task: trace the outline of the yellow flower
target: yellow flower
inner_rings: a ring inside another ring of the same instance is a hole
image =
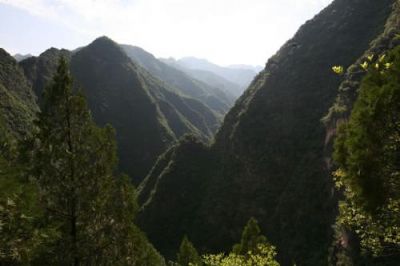
[[[369,65],[368,62],[367,63],[366,61],[362,64],[359,65],[365,70],[367,70]]]
[[[386,69],[390,69],[392,67],[393,63],[385,63],[384,65]]]
[[[344,70],[343,66],[333,66],[332,68],[333,72],[339,75],[343,74]]]
[[[338,169],[337,170],[333,172],[333,176],[337,177],[342,178],[346,176],[345,172],[341,169],[340,168]]]
[[[381,57],[380,55],[379,62],[382,63],[383,62],[386,56],[384,53]]]
[[[372,54],[368,56],[367,55],[367,59],[370,61],[372,61],[374,57],[374,55]]]

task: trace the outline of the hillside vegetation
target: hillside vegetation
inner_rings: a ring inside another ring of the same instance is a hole
[[[50,48],[38,56],[11,55],[0,48],[0,265],[229,266],[398,266],[400,258],[400,2],[396,0],[335,0],[307,23],[268,60],[264,69],[256,75],[257,67],[241,65],[222,67],[194,57],[179,59],[158,59],[142,48],[119,44],[105,36],[75,50]]]
[[[46,85],[55,71],[59,56],[67,57],[71,64],[71,72],[75,82],[76,89],[82,89],[88,100],[89,107],[97,124],[102,126],[109,123],[116,129],[120,170],[129,174],[136,183],[140,182],[148,172],[158,156],[171,144],[186,133],[192,133],[207,142],[211,139],[220,125],[222,115],[228,109],[228,104],[222,106],[218,112],[210,108],[202,99],[183,95],[175,88],[166,84],[146,71],[128,57],[118,44],[106,37],[100,37],[89,45],[73,52],[52,48],[44,52],[38,57],[30,57],[20,63],[38,98],[38,103],[41,103],[42,93]]]
[[[325,265],[326,253],[333,239],[332,225],[335,219],[337,198],[335,196],[333,182],[324,157],[325,143],[325,130],[321,119],[334,102],[341,79],[330,70],[333,65],[350,66],[369,48],[369,44],[383,32],[385,24],[393,10],[392,5],[394,1],[348,0],[336,0],[313,19],[307,22],[268,62],[265,69],[260,73],[226,116],[222,128],[217,134],[215,144],[210,148],[212,155],[218,163],[214,170],[204,164],[205,171],[197,171],[196,160],[189,159],[176,165],[178,155],[165,164],[168,168],[150,174],[149,179],[160,179],[166,184],[167,180],[184,180],[187,172],[194,176],[187,180],[205,180],[206,191],[194,212],[183,212],[179,222],[161,224],[157,221],[165,221],[170,213],[185,207],[190,198],[181,199],[173,206],[161,199],[167,194],[177,198],[185,192],[176,194],[158,185],[156,191],[146,203],[141,214],[142,223],[150,238],[163,254],[172,254],[173,240],[176,247],[182,235],[176,228],[183,228],[194,244],[200,248],[215,250],[221,247],[229,247],[240,232],[247,218],[254,216],[259,220],[262,229],[279,251],[278,258],[283,265],[289,265],[295,262],[299,265]],[[198,195],[190,189],[188,195]],[[194,152],[192,156],[184,156],[190,159],[198,153]]]

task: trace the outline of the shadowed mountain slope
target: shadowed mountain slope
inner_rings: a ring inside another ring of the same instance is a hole
[[[60,50],[55,48],[50,48],[41,54],[37,57],[32,56],[25,59],[19,62],[20,65],[23,69],[25,75],[30,82],[35,93],[40,106],[42,99],[42,94],[44,87],[48,85],[52,78],[54,74],[58,64],[60,55],[70,59],[71,52],[64,49]]]
[[[15,59],[4,50],[0,48],[0,120],[11,134],[17,137],[23,136],[28,133],[32,128],[32,122],[38,110],[35,100],[36,100],[28,81],[26,79],[22,70],[18,65]]]
[[[241,229],[252,215],[259,220],[262,230],[278,249],[278,255],[282,265],[325,265],[328,248],[332,240],[332,227],[336,213],[336,199],[333,195],[333,185],[324,158],[325,130],[321,120],[335,99],[341,79],[330,70],[333,65],[350,66],[368,49],[369,45],[384,29],[384,25],[392,10],[393,0],[336,0],[318,15],[301,27],[294,37],[285,44],[268,62],[265,69],[261,72],[227,115],[213,145],[207,158],[216,162],[216,166],[199,166],[197,160],[206,161],[193,149],[192,153],[186,149],[186,156],[179,156],[177,152],[167,153],[146,179],[153,189],[146,188],[144,183],[140,190],[153,192],[141,195],[143,206],[141,222],[153,243],[168,257],[174,253],[173,247],[177,247],[184,233],[199,247],[216,250],[222,246],[227,249],[239,238]],[[186,210],[187,203],[193,206],[193,211],[173,215],[180,218],[170,223],[167,216],[181,209]],[[195,187],[181,184],[176,188],[173,179],[190,182],[201,180],[201,186]],[[197,195],[196,189],[201,190],[202,198],[194,203],[190,195]],[[169,194],[169,201],[164,199]],[[157,213],[161,208],[163,212]]]
[[[135,182],[141,181],[159,154],[180,137],[187,133],[193,134],[206,141],[212,138],[220,124],[220,120],[215,113],[198,100],[185,96],[179,95],[169,86],[153,76],[130,59],[120,47],[119,45],[106,37],[100,37],[87,46],[71,52],[65,50],[49,49],[38,57],[32,57],[20,62],[37,95],[41,95],[44,87],[55,70],[60,55],[67,57],[70,62],[71,72],[74,78],[76,87],[83,90],[96,123],[103,125],[109,123],[116,129],[117,135],[118,151],[120,162],[120,170],[129,174]]]

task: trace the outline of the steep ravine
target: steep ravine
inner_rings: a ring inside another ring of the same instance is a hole
[[[210,249],[216,251],[222,248],[228,249],[238,239],[242,228],[251,215],[258,219],[263,230],[271,241],[278,249],[280,262],[284,265],[325,265],[329,246],[332,240],[332,227],[336,212],[336,202],[329,170],[326,166],[324,153],[325,143],[325,128],[321,120],[335,100],[342,79],[332,73],[331,66],[336,65],[351,66],[369,47],[371,42],[381,34],[392,9],[393,0],[336,0],[318,15],[301,27],[294,37],[285,44],[268,62],[265,69],[259,74],[227,115],[213,145],[203,148],[209,150],[206,159],[196,155],[196,149],[185,149],[185,156],[179,156],[179,148],[163,162],[164,169],[151,172],[147,178],[149,184],[157,185],[152,189],[142,185],[142,191],[153,191],[140,199],[146,203],[141,214],[140,221],[151,240],[160,251],[171,257],[185,233],[203,251]],[[214,166],[205,164],[199,168],[199,161],[214,161]],[[195,181],[201,180],[201,186],[187,186]],[[203,196],[198,200],[199,190]],[[192,211],[187,211],[189,203]],[[190,195],[196,195],[195,200]]]

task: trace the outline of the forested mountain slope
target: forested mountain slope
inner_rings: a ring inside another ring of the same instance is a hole
[[[393,0],[336,0],[318,15],[301,27],[294,37],[285,44],[268,62],[265,69],[261,72],[227,115],[213,145],[202,148],[208,153],[196,156],[197,149],[185,149],[185,156],[179,155],[179,146],[162,157],[141,186],[143,207],[141,215],[141,222],[155,246],[167,256],[171,256],[183,235],[187,234],[196,246],[206,249],[228,248],[238,237],[241,229],[250,216],[256,217],[267,236],[277,247],[279,259],[283,265],[325,265],[328,249],[333,237],[332,226],[336,215],[336,198],[333,193],[333,183],[324,158],[325,130],[321,119],[335,100],[342,77],[332,74],[332,65],[350,66],[369,48],[369,44],[383,32],[385,23],[392,11]],[[199,162],[211,160],[216,163],[199,167]],[[192,211],[179,213],[180,209],[186,210],[188,205]],[[185,182],[196,184],[200,181],[201,185],[189,186]],[[202,196],[199,201],[197,191],[201,191]],[[167,194],[169,201],[164,200]]]
[[[38,96],[42,95],[43,88],[55,71],[57,60],[61,55],[66,57],[70,62],[70,67],[77,89],[83,88],[83,92],[86,97],[95,121],[100,125],[111,124],[117,131],[118,152],[120,164],[120,170],[130,175],[136,183],[141,181],[159,154],[165,151],[168,146],[186,133],[191,133],[206,141],[212,138],[220,124],[220,119],[217,114],[201,102],[195,99],[175,93],[173,89],[150,74],[131,60],[124,52],[119,45],[106,37],[102,37],[97,39],[91,44],[72,53],[65,50],[49,49],[38,57],[32,57],[25,60],[20,63]]]
[[[25,59],[19,62],[20,66],[23,68],[25,76],[29,80],[36,95],[38,100],[39,106],[42,101],[43,96],[42,94],[45,86],[47,86],[55,72],[60,56],[63,56],[70,59],[71,52],[67,50],[63,49],[50,48],[41,54],[37,57],[32,56]]]
[[[0,119],[7,129],[15,136],[24,136],[32,129],[32,122],[38,110],[35,100],[35,96],[22,70],[18,65],[15,59],[4,50],[0,48]]]
[[[214,111],[222,117],[232,106],[235,98],[229,91],[217,86],[212,87],[198,80],[192,78],[183,72],[175,68],[168,65],[154,57],[154,56],[141,48],[129,45],[121,45],[121,46],[129,57],[152,74],[153,75],[166,83],[178,93],[198,100]]]
[[[1,88],[5,95],[1,95],[2,104],[0,126],[0,265],[165,265],[165,261],[149,242],[144,234],[134,223],[137,207],[135,189],[127,177],[116,172],[117,160],[114,128],[108,126],[101,128],[95,125],[85,99],[82,94],[73,90],[72,79],[65,58],[61,58],[51,83],[46,87],[40,113],[34,105],[34,96],[15,61],[1,49],[0,66]],[[34,126],[31,119],[28,115],[35,113]],[[21,111],[25,111],[26,118]]]
[[[121,169],[137,181],[147,169],[157,155],[164,150],[175,137],[155,102],[151,96],[149,90],[138,72],[137,68],[123,52],[118,45],[106,37],[102,37],[75,53],[71,59],[71,72],[78,87],[82,87],[87,98],[90,109],[97,124],[102,126],[109,123],[115,128],[117,133],[118,151]]]

